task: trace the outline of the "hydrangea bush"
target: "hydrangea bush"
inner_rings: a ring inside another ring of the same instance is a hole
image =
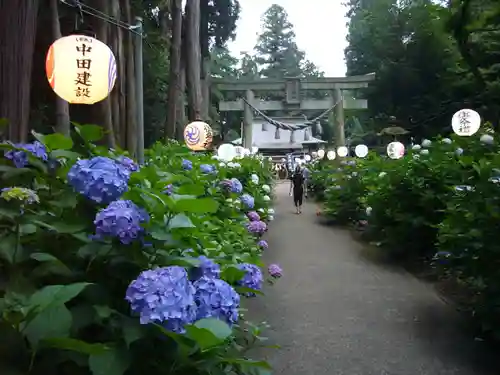
[[[102,137],[102,128],[92,125],[76,125],[74,140],[59,134],[44,135],[33,133],[37,141],[27,144],[1,143],[4,157],[0,164],[2,183],[0,195],[0,264],[1,268],[0,329],[3,344],[0,348],[0,371],[9,374],[91,374],[95,375],[176,374],[269,374],[270,367],[265,361],[251,360],[245,353],[253,347],[264,346],[261,326],[246,321],[240,312],[241,299],[259,295],[266,277],[270,281],[282,276],[280,265],[264,265],[260,258],[269,245],[261,237],[274,217],[270,199],[271,173],[267,161],[250,156],[227,163],[209,154],[191,152],[177,143],[155,145],[147,152],[146,163],[140,166],[118,150],[109,150],[93,144]]]
[[[484,331],[500,338],[500,308],[497,302],[500,298],[500,269],[497,265],[500,252],[500,244],[498,240],[498,222],[500,214],[500,145],[496,135],[486,127],[473,137],[438,138],[431,140],[424,140],[410,148],[402,159],[391,160],[383,156],[371,155],[365,159],[357,159],[355,165],[321,162],[313,172],[317,185],[326,187],[325,197],[320,197],[325,203],[325,213],[343,223],[353,223],[365,227],[364,236],[382,249],[384,253],[395,259],[409,261],[421,260],[431,265],[441,277],[451,278],[464,288],[469,296],[466,307],[478,321]]]

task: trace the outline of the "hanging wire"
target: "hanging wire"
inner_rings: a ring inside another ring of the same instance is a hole
[[[70,7],[78,8],[83,20],[83,13],[87,14],[91,16],[109,23],[126,30],[145,39],[145,35],[134,30],[135,26],[122,21],[116,19],[108,15],[107,14],[87,5],[78,0],[60,0],[60,2]],[[148,45],[152,46],[148,42]]]

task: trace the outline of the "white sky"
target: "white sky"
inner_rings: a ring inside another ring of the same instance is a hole
[[[344,59],[344,50],[347,44],[346,40],[347,30],[346,8],[342,5],[343,0],[240,0],[241,9],[240,18],[237,23],[236,40],[228,45],[233,56],[239,58],[241,52],[252,52],[261,26],[261,15],[273,4],[278,4],[285,8],[289,17],[289,21],[293,24],[299,48],[306,52],[306,57],[318,66],[328,76],[336,77],[345,75],[346,69]]]

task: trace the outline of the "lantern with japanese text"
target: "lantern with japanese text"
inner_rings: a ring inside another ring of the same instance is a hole
[[[71,104],[93,104],[103,100],[109,95],[115,84],[117,76],[116,60],[110,48],[102,42],[92,37],[84,35],[70,35],[57,40],[50,46],[46,58],[46,73],[50,86],[57,95]]]
[[[184,139],[187,147],[194,151],[202,151],[207,149],[211,146],[213,138],[213,132],[210,126],[204,122],[198,121],[194,121],[186,126],[184,130]]]

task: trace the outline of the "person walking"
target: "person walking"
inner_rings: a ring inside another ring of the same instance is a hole
[[[302,170],[302,172],[304,179],[304,194],[305,198],[308,198],[308,184],[310,176],[310,172],[305,163],[304,166]]]
[[[291,179],[291,188],[293,188],[293,196],[294,204],[296,208],[296,213],[299,214],[301,213],[302,203],[303,203],[304,187],[304,177],[301,168],[299,164],[297,164]]]

